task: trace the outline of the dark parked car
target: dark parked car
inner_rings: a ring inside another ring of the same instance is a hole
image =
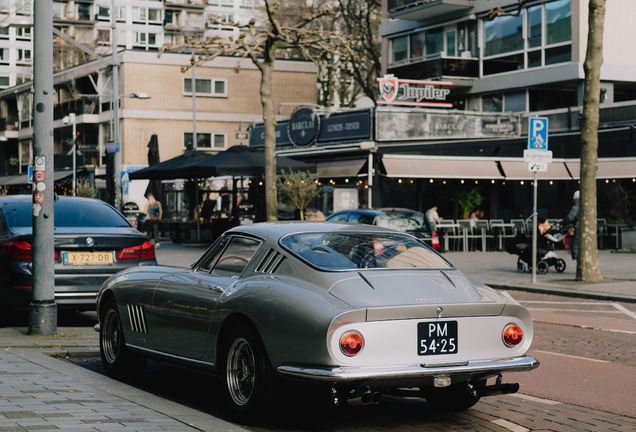
[[[403,232],[407,232],[423,240],[435,250],[440,249],[440,244],[439,237],[432,229],[424,213],[413,210],[401,208],[382,208],[378,209],[366,209],[344,210],[332,214],[325,219],[330,222],[336,222],[359,223],[388,228]]]
[[[132,269],[119,273],[105,282],[98,298],[98,311],[101,355],[105,371],[115,378],[138,377],[149,357],[223,377],[207,393],[220,393],[227,406],[224,412],[243,424],[258,421],[291,398],[302,397],[304,389],[289,387],[295,383],[313,384],[313,391],[331,396],[334,404],[364,405],[378,403],[384,393],[424,397],[432,405],[447,409],[466,409],[477,403],[482,396],[517,392],[519,384],[502,382],[504,373],[530,371],[540,363],[527,355],[533,336],[533,323],[529,312],[506,293],[497,292],[478,282],[469,280],[448,261],[411,234],[362,224],[314,222],[276,223],[244,225],[225,232],[190,269],[150,267]],[[185,391],[198,383],[183,383]]]
[[[50,258],[55,260],[55,299],[59,308],[95,309],[96,296],[103,282],[115,273],[131,267],[156,265],[155,249],[145,236],[135,229],[125,217],[110,205],[98,200],[85,198],[59,197],[54,203],[55,256]],[[0,269],[2,276],[0,283],[0,307],[21,310],[28,309],[32,294],[32,195],[27,195],[0,197]]]

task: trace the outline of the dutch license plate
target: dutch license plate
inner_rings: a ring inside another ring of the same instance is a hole
[[[63,265],[113,265],[113,252],[63,252]]]
[[[418,323],[418,355],[423,356],[449,354],[456,354],[458,351],[458,325],[457,321],[438,321],[434,322],[422,322]]]

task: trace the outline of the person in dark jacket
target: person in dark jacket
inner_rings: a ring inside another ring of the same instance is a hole
[[[578,256],[580,245],[580,231],[577,227],[579,222],[580,212],[579,200],[580,192],[576,191],[573,196],[573,202],[572,206],[570,210],[565,218],[559,221],[562,226],[573,225],[574,234],[571,229],[569,234],[575,236],[571,245],[571,254],[573,259],[576,260]]]

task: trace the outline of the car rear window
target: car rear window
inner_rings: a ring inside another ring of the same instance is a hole
[[[423,213],[416,212],[412,213],[398,212],[387,212],[377,216],[375,219],[375,225],[382,227],[388,228],[403,232],[416,232],[420,233],[431,234],[431,231]]]
[[[83,228],[94,227],[128,227],[132,226],[123,216],[111,207],[98,200],[61,199],[54,202],[54,223],[55,227],[79,227]],[[11,227],[32,227],[32,203],[28,202],[11,202],[5,204],[3,209],[7,223]]]
[[[295,234],[284,238],[281,242],[283,246],[311,264],[325,270],[348,270],[370,268],[451,268],[451,264],[434,252],[426,245],[418,239],[406,234],[378,233],[308,233],[304,234]]]

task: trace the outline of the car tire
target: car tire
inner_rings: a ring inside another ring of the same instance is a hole
[[[566,268],[566,262],[562,259],[557,259],[556,263],[555,264],[555,269],[560,273],[564,272]]]
[[[541,275],[547,274],[549,269],[549,266],[547,262],[542,260],[537,263],[537,273]]]
[[[106,304],[101,316],[100,329],[100,355],[105,369],[109,376],[116,379],[129,379],[137,376],[144,368],[147,362],[147,357],[129,350],[125,345],[125,341],[122,323],[115,299],[111,299]]]
[[[225,361],[223,368],[224,399],[230,416],[234,419],[244,424],[251,424],[262,421],[266,418],[266,414],[270,412],[275,399],[275,382],[272,368],[266,356],[265,350],[260,338],[252,327],[246,324],[242,324],[232,330],[227,340],[228,342],[224,351],[225,355]]]
[[[442,411],[462,411],[471,408],[480,400],[480,396],[476,394],[475,387],[485,386],[485,380],[479,380],[470,387],[467,382],[453,384],[448,387],[443,388],[427,387],[420,388],[422,396],[434,409]]]

